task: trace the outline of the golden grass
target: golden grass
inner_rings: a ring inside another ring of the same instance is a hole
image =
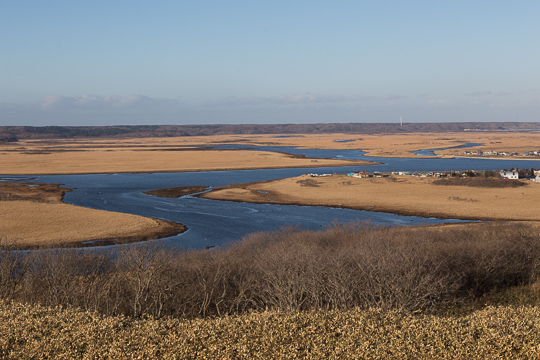
[[[77,141],[73,140],[43,141],[32,140],[0,145],[0,173],[13,175],[107,173],[132,172],[161,172],[206,171],[240,169],[335,166],[344,166],[362,164],[368,164],[370,162],[328,159],[313,159],[272,152],[223,150],[201,150],[184,146],[213,145],[214,138],[199,139],[200,143],[194,143],[192,138],[188,143],[184,138],[162,139],[158,138],[119,140],[97,140]]]
[[[535,210],[540,202],[540,184],[529,181],[529,185],[517,188],[482,188],[462,186],[438,186],[432,184],[433,178],[418,178],[403,176],[388,178],[378,178],[360,179],[339,175],[312,178],[304,174],[303,176],[266,182],[230,186],[203,194],[203,197],[222,200],[269,203],[277,203],[344,207],[358,209],[389,212],[401,214],[448,218],[491,220],[517,220],[540,221],[540,214]],[[305,186],[305,180],[316,182],[316,186]]]
[[[489,307],[464,316],[407,315],[396,311],[387,313],[376,310],[331,311],[310,313],[291,313],[267,312],[205,320],[149,319],[136,319],[121,317],[109,317],[83,311],[6,303],[0,301],[0,358],[5,359],[159,359],[394,359],[538,359],[540,355],[540,311],[538,307]]]
[[[298,146],[303,148],[360,149],[373,156],[411,156],[411,150],[448,147],[471,142],[486,143],[485,150],[520,151],[535,149],[537,145],[537,135],[530,133],[420,133],[386,135],[334,134],[292,135],[288,138],[274,135],[228,135],[130,139],[82,139],[30,140],[0,144],[0,173],[14,175],[137,172],[184,171],[202,171],[238,169],[339,166],[361,164],[365,162],[324,159],[306,159],[273,152],[199,150],[200,146],[231,143],[262,145]],[[321,188],[298,188],[297,184],[289,185],[289,190],[280,183],[274,193],[285,190],[281,198],[265,199],[265,195],[237,189],[218,195],[227,199],[253,201],[275,201],[351,207],[432,216],[498,219],[538,220],[534,210],[537,203],[536,183],[524,188],[508,190],[430,188],[428,193],[424,188],[403,183],[396,187],[353,179],[353,186],[332,185],[321,192]],[[45,204],[25,203],[2,203],[2,225],[0,235],[34,243],[53,244],[60,235],[56,231],[65,226],[62,231],[70,243],[123,234],[130,237],[144,229],[157,229],[164,225],[153,220],[118,214],[112,217],[109,228],[126,221],[115,231],[101,229],[103,224],[96,220],[94,225],[86,224],[86,234],[79,225],[90,219],[100,219],[98,212],[83,214],[67,206],[55,206],[55,216]],[[462,150],[450,150],[443,153],[459,154]],[[345,140],[356,140],[352,142],[339,142]],[[24,214],[33,214],[31,218]],[[25,228],[24,223],[31,224]],[[216,197],[217,193],[208,196]]]
[[[327,159],[306,159],[268,152],[200,150],[201,146],[228,144],[293,146],[304,148],[364,150],[368,156],[399,157],[408,157],[415,156],[411,151],[458,146],[470,142],[486,144],[474,149],[485,150],[512,151],[524,152],[538,148],[538,137],[535,133],[471,132],[458,133],[419,133],[366,135],[362,134],[299,134],[282,137],[275,135],[224,135],[157,138],[113,139],[109,138],[41,140],[24,140],[14,143],[0,143],[0,174],[47,174],[137,172],[182,171],[199,171],[291,167],[343,166],[352,164],[346,161]],[[438,151],[444,156],[463,155],[463,149]],[[350,142],[341,141],[354,140]]]
[[[307,134],[287,135],[287,137],[276,137],[276,135],[220,135],[205,137],[189,137],[187,144],[194,146],[206,144],[235,143],[261,145],[296,146],[302,148],[335,149],[356,149],[366,151],[368,156],[391,157],[418,157],[411,152],[419,150],[452,147],[463,145],[467,143],[480,143],[485,145],[473,148],[481,150],[516,151],[521,153],[532,150],[538,150],[538,134],[525,132],[516,133],[512,132],[451,132],[447,133],[420,133],[386,134],[344,134],[340,133],[326,134]],[[435,152],[443,155],[450,156],[463,154],[464,149],[452,149]],[[345,140],[355,140],[350,142],[339,142]]]
[[[71,246],[78,245],[82,242],[101,240],[115,240],[119,243],[134,241],[140,241],[179,233],[185,229],[182,225],[162,220],[120,213],[85,208],[63,203],[62,198],[65,189],[60,189],[57,185],[41,184],[0,183],[0,195],[2,199],[0,203],[0,238],[7,242],[23,248],[47,246]]]
[[[521,153],[533,150],[539,150],[538,133],[490,132],[451,132],[447,133],[415,133],[393,134],[376,134],[372,135],[362,134],[320,134],[298,135],[282,138],[276,138],[272,135],[236,135],[235,142],[258,145],[268,144],[290,146],[297,146],[303,148],[336,149],[360,149],[366,152],[368,156],[391,157],[418,157],[411,152],[419,150],[442,148],[459,146],[468,143],[480,143],[484,145],[473,148],[484,151],[491,150],[517,152]],[[435,152],[446,156],[463,155],[464,149],[451,149]],[[351,142],[340,143],[344,140],[356,140]]]

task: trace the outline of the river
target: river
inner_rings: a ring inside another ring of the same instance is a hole
[[[71,204],[98,209],[128,213],[180,222],[188,227],[188,232],[158,241],[183,249],[199,249],[216,246],[223,246],[240,239],[247,234],[259,231],[269,231],[288,226],[296,226],[303,229],[319,230],[336,222],[367,221],[378,225],[400,226],[457,222],[461,220],[445,220],[339,208],[228,202],[185,196],[178,199],[164,198],[143,194],[143,191],[161,188],[202,185],[216,187],[232,184],[277,179],[311,173],[347,173],[366,169],[370,171],[430,171],[497,170],[507,168],[540,168],[540,161],[476,159],[464,158],[449,159],[431,158],[385,158],[367,157],[359,150],[334,150],[300,149],[288,147],[256,147],[260,150],[280,151],[317,158],[358,159],[375,161],[383,163],[376,165],[318,168],[273,169],[201,172],[127,174],[51,175],[25,177],[19,176],[9,176],[11,180],[30,178],[35,182],[60,183],[75,190],[66,194],[65,201]],[[221,148],[255,148],[251,146],[229,145]]]

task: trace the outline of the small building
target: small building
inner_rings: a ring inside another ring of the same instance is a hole
[[[369,178],[370,176],[367,170],[363,170],[359,172],[352,175],[353,177],[358,178]]]
[[[519,179],[519,177],[517,169],[516,170],[512,169],[512,170],[502,170],[501,169],[500,174],[503,179]]]

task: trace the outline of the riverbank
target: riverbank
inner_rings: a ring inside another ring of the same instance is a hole
[[[200,147],[216,145],[214,140],[206,138],[199,140],[199,144],[183,138],[169,139],[149,139],[111,140],[90,140],[78,141],[73,139],[41,141],[31,140],[14,143],[0,143],[0,167],[2,174],[17,175],[129,173],[217,171],[232,170],[332,167],[375,164],[367,161],[308,158],[304,156],[277,152],[240,150],[216,150]]]
[[[356,134],[333,133],[329,134],[238,134],[201,136],[130,138],[69,138],[30,140],[20,140],[16,142],[0,142],[0,168],[3,174],[20,175],[166,172],[206,171],[314,167],[330,167],[373,164],[372,162],[329,159],[317,159],[276,152],[241,150],[214,150],[212,146],[236,144],[258,146],[285,146],[306,149],[331,149],[356,150],[365,152],[366,156],[406,158],[432,158],[432,156],[418,156],[413,152],[429,149],[447,149],[434,152],[441,158],[450,158],[464,155],[464,150],[455,148],[468,143],[481,143],[474,150],[487,151],[524,152],[537,149],[537,135],[533,133],[500,133],[455,132],[450,133]]]
[[[45,247],[81,247],[118,244],[143,241],[172,236],[184,232],[187,228],[181,224],[163,220],[107,211],[91,209],[67,204],[63,202],[63,196],[68,189],[61,188],[56,184],[10,183],[0,183],[0,238],[3,246],[13,246],[17,248],[27,249]]]
[[[206,186],[187,186],[185,187],[177,187],[160,189],[145,191],[142,193],[149,195],[164,197],[169,198],[178,198],[182,196],[190,195],[198,193],[206,190],[209,188]]]
[[[264,182],[232,185],[216,189],[198,196],[211,199],[259,203],[339,207],[363,210],[386,212],[407,215],[427,217],[482,220],[540,221],[540,215],[535,210],[540,200],[540,184],[530,182],[525,186],[517,188],[481,188],[465,186],[444,186],[432,184],[435,179],[403,176],[395,176],[387,178],[373,178],[361,179],[340,175],[314,178],[304,174],[304,176]]]

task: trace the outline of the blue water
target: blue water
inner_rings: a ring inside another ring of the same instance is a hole
[[[434,152],[434,151],[438,151],[450,149],[457,149],[468,148],[482,145],[484,144],[478,143],[468,143],[459,146],[443,148],[414,151],[413,153],[417,155],[428,156],[437,156]]]
[[[182,186],[194,186],[203,185],[213,187],[296,176],[308,173],[346,173],[363,170],[388,172],[393,171],[430,171],[497,170],[507,168],[540,168],[540,161],[477,159],[463,158],[451,159],[429,158],[425,159],[389,158],[373,158],[364,156],[359,150],[334,150],[298,149],[287,147],[256,147],[260,150],[279,151],[319,158],[358,159],[377,161],[380,165],[315,168],[310,170],[306,168],[201,172],[128,174],[62,175],[32,176],[32,182],[59,183],[74,190],[66,194],[65,201],[72,204],[98,209],[128,213],[180,222],[188,227],[188,232],[161,241],[183,249],[199,249],[212,246],[224,246],[252,232],[273,230],[286,226],[296,226],[303,229],[321,229],[335,222],[370,221],[375,224],[394,226],[433,224],[460,220],[444,220],[338,208],[242,203],[211,200],[187,196],[177,199],[163,198],[142,194],[146,190]],[[225,148],[253,148],[253,146],[229,145]],[[28,182],[28,177],[6,176],[11,181],[18,178]]]

